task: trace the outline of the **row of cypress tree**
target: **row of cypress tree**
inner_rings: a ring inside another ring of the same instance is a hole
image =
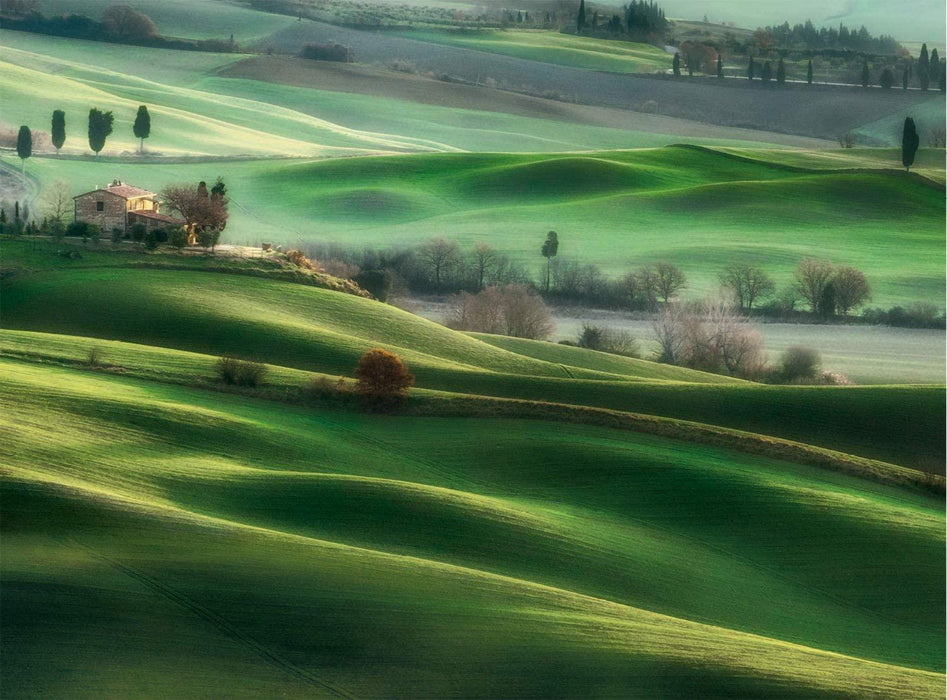
[[[88,139],[90,147],[96,155],[104,148],[107,138],[113,131],[114,116],[112,112],[91,108],[88,120]],[[143,153],[143,141],[150,136],[151,126],[151,118],[146,105],[140,105],[133,126],[133,133],[140,141],[139,153]],[[51,141],[58,153],[66,141],[66,128],[65,111],[53,110],[51,122]],[[32,154],[32,133],[28,126],[22,125],[19,130],[17,141],[17,153],[23,162],[23,168],[25,171],[25,162]]]

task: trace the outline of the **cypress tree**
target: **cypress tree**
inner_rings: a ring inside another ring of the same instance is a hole
[[[751,81],[754,79],[755,68],[754,61],[753,57],[751,56],[748,63],[747,74],[748,80]]]
[[[722,58],[720,54],[718,54],[716,68],[716,73],[718,78],[723,78],[724,76],[723,69]]]
[[[580,0],[580,2],[577,19],[577,29],[580,33],[585,26],[586,22],[585,0]]]
[[[17,154],[22,162],[22,168],[21,172],[25,172],[25,162],[32,154],[32,137],[31,132],[27,125],[20,126],[17,141]]]
[[[910,117],[906,117],[904,124],[902,139],[902,162],[907,171],[914,162],[916,152],[919,145],[919,138],[914,120]]]
[[[880,80],[880,84],[882,88],[886,90],[890,89],[893,85],[894,81],[894,76],[892,71],[890,67],[885,67],[881,75]]]
[[[870,72],[869,67],[867,61],[864,61],[862,69],[862,75],[861,80],[863,88],[867,88],[870,83]]]
[[[772,76],[772,72],[771,63],[768,61],[764,63],[761,73],[761,80],[763,83],[767,83],[771,80]]]
[[[783,58],[779,58],[776,74],[777,85],[785,85],[786,74],[784,62]]]
[[[65,126],[65,115],[63,110],[55,110],[52,114],[51,133],[51,139],[53,144],[57,151],[57,156],[66,139]]]
[[[150,115],[146,106],[141,105],[138,110],[133,127],[134,135],[140,139],[140,148],[139,152],[143,154],[143,141],[150,136],[150,128],[151,122]]]
[[[112,128],[114,117],[111,111],[107,112],[103,112],[95,108],[91,108],[89,115],[88,135],[90,147],[96,155],[103,149],[107,138],[112,132]]]
[[[940,61],[936,47],[930,51],[929,66],[929,79],[931,83],[935,83],[939,80],[940,66]]]
[[[672,63],[673,74],[676,78],[680,76],[680,54],[675,52]]]
[[[902,89],[907,91],[909,82],[909,71],[906,66],[903,71],[902,78]]]
[[[930,80],[929,65],[929,58],[926,43],[923,43],[917,66],[918,79],[921,90],[925,91],[928,89]]]
[[[807,71],[807,84],[811,85],[813,82],[813,68],[811,58],[808,62]]]

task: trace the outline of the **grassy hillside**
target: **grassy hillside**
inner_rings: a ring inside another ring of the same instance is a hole
[[[73,687],[128,694],[152,681],[181,654],[180,639],[191,638],[203,648],[201,674],[188,662],[175,679],[185,694],[198,693],[206,679],[295,694],[325,685],[356,696],[385,690],[476,696],[515,686],[524,695],[568,695],[580,687],[654,696],[727,692],[760,696],[862,694],[936,696],[942,683],[943,514],[937,500],[822,471],[605,429],[504,420],[396,418],[300,409],[68,370],[1,361],[4,428],[18,426],[6,443],[4,604],[18,613],[5,621],[6,687],[56,688],[64,668]],[[85,607],[76,610],[62,590],[66,582]],[[106,605],[113,613],[96,625],[88,624]],[[57,656],[65,665],[25,662]]]
[[[515,343],[500,347],[450,330],[384,304],[311,287],[261,279],[199,272],[96,267],[13,275],[4,283],[0,307],[6,328],[105,338],[213,354],[234,353],[282,366],[350,377],[359,355],[376,345],[400,354],[417,376],[420,387],[472,394],[553,401],[673,417],[791,439],[930,471],[943,463],[943,389],[935,387],[763,387],[644,362],[600,360],[596,353],[577,351],[567,362],[562,350],[538,350]],[[88,344],[83,342],[77,356],[88,354]]]
[[[581,68],[626,73],[651,72],[662,72],[671,69],[671,55],[661,49],[647,44],[613,41],[604,41],[588,37],[582,37],[541,30],[489,30],[477,32],[454,32],[412,31],[404,32],[405,36],[418,40],[467,48],[537,61]]]
[[[670,148],[582,155],[448,154],[310,161],[284,161],[174,165],[32,159],[28,169],[45,184],[64,177],[79,192],[116,177],[157,191],[168,182],[226,177],[234,202],[227,237],[236,242],[334,241],[383,247],[447,235],[466,247],[485,240],[533,271],[543,262],[537,251],[547,230],[559,231],[559,259],[598,264],[607,274],[622,274],[640,265],[660,261],[676,263],[689,276],[685,296],[700,297],[717,289],[719,271],[734,261],[762,266],[781,286],[788,285],[798,261],[811,254],[864,270],[872,286],[874,305],[887,306],[925,300],[941,307],[944,292],[943,191],[896,172],[810,172],[783,168],[782,163],[825,162],[820,156],[771,156],[771,152],[738,151],[749,160],[703,150]]]

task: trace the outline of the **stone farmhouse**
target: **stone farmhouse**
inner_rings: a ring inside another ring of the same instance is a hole
[[[75,220],[97,225],[106,233],[118,228],[126,234],[130,226],[140,223],[150,230],[175,226],[184,226],[185,221],[159,213],[160,202],[156,198],[155,193],[126,184],[117,179],[105,187],[81,194],[74,197]]]

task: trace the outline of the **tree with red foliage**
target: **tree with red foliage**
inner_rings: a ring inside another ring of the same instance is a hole
[[[361,357],[355,370],[357,381],[355,390],[376,405],[383,405],[392,403],[403,397],[414,383],[414,377],[398,356],[382,349],[376,348],[367,352]]]

